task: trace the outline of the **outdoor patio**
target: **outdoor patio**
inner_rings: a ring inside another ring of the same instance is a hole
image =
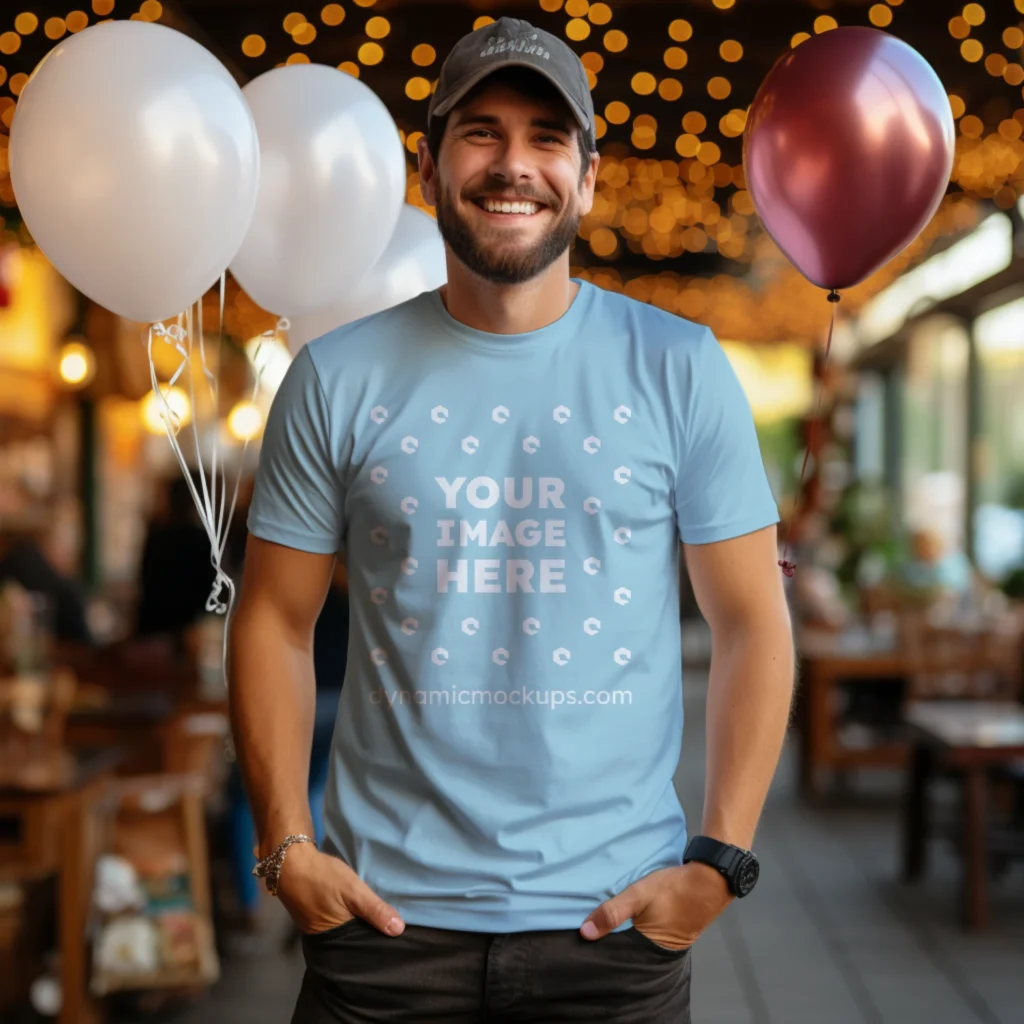
[[[864,774],[855,779],[850,794],[826,808],[808,808],[797,796],[795,743],[791,743],[778,774],[755,845],[763,868],[759,885],[747,902],[734,904],[700,941],[694,952],[693,1021],[702,1024],[1019,1024],[1024,1003],[1024,871],[1019,868],[992,887],[992,928],[980,935],[967,934],[958,926],[958,862],[939,844],[932,849],[931,871],[923,884],[906,888],[898,880],[901,777],[890,773]],[[216,1024],[229,1018],[275,1023],[288,1020],[302,976],[301,952],[282,952],[284,920],[225,960],[223,979],[204,1002],[171,1018],[177,1024]],[[693,828],[699,827],[703,785],[703,720],[707,678],[704,670],[689,668],[686,679],[686,736],[677,784]]]

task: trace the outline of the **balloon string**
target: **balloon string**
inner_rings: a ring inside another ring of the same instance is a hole
[[[790,518],[785,530],[786,537],[783,556],[778,562],[785,576],[792,578],[796,571],[796,563],[789,559],[790,552],[792,525],[803,505],[805,475],[810,455],[813,449],[824,389],[824,376],[828,363],[833,337],[836,315],[836,305],[840,300],[840,295],[835,289],[831,289],[828,295],[828,300],[831,305],[831,315],[815,406],[810,426],[807,444],[802,463],[798,488]]]
[[[235,584],[223,567],[230,527],[235,511],[249,443],[249,437],[244,438],[238,460],[238,467],[229,505],[227,469],[219,455],[219,443],[215,433],[212,445],[212,465],[208,485],[197,421],[194,379],[192,369],[193,339],[197,338],[202,373],[209,387],[214,410],[215,430],[219,411],[219,383],[217,374],[209,367],[203,333],[202,299],[194,319],[191,307],[170,328],[159,322],[150,326],[147,346],[151,385],[159,401],[169,443],[190,492],[202,525],[210,543],[211,561],[215,576],[206,604],[206,611],[225,616],[222,656],[222,669],[227,680],[228,635],[231,615],[236,597]],[[170,404],[167,394],[158,381],[153,354],[154,343],[157,339],[170,345],[179,357],[179,364],[168,381],[168,392],[188,370],[187,386],[193,412],[192,429],[199,484],[195,484],[178,437],[182,428],[181,418]],[[257,342],[253,358],[253,385],[250,401],[256,403],[259,396],[265,364],[259,359],[261,342]],[[222,274],[219,313],[218,350],[222,343],[224,331],[225,280]],[[260,338],[278,338],[290,328],[290,322],[282,316],[273,330],[264,331]],[[227,599],[222,596],[226,589]]]

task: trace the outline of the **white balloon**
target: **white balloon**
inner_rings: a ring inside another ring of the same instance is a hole
[[[288,339],[293,356],[306,343],[342,325],[393,306],[446,283],[447,275],[444,244],[434,219],[416,207],[403,205],[394,234],[382,257],[355,286],[349,288],[344,298],[332,305],[302,316],[291,317]]]
[[[239,87],[222,63],[199,44],[178,31],[152,23],[124,20],[93,26],[56,44],[36,69],[21,94],[10,134],[10,170],[15,196],[29,231],[52,263],[79,291],[121,316],[144,323],[175,316],[203,294],[224,271],[243,240],[254,212],[259,174],[259,150],[254,123]]]
[[[289,316],[310,312],[337,300],[383,253],[396,225],[406,188],[406,166],[398,130],[385,105],[366,85],[349,75],[326,65],[289,65],[269,71],[247,84],[243,91],[255,118],[261,153],[261,179],[256,212],[248,233],[230,269],[250,297],[267,311]]]

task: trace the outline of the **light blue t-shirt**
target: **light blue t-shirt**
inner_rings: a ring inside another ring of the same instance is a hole
[[[453,319],[435,291],[333,331],[300,351],[275,398],[266,428],[248,528],[259,538],[312,553],[346,552],[351,615],[348,663],[335,732],[325,814],[328,845],[411,924],[475,931],[576,928],[599,903],[653,870],[681,863],[687,825],[673,787],[683,728],[678,545],[724,541],[778,521],[745,394],[710,329],[582,281],[565,316],[541,330],[515,335],[484,334]]]

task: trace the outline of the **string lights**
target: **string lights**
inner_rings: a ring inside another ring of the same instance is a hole
[[[537,0],[535,22],[567,39],[580,54],[595,101],[602,162],[592,211],[581,220],[574,261],[590,265],[574,269],[597,283],[711,323],[726,336],[751,340],[818,339],[828,313],[759,227],[740,163],[739,142],[746,125],[750,71],[743,13],[755,11],[755,0],[716,0],[688,18],[667,16],[658,28],[644,22],[645,47],[631,46],[634,7],[621,0]],[[279,63],[315,63],[344,42],[346,59],[335,66],[356,77],[367,76],[375,89],[390,79],[398,103],[412,103],[401,137],[409,154],[408,201],[425,209],[414,165],[425,103],[432,93],[449,30],[430,40],[408,39],[394,3],[378,7],[375,0],[314,1],[309,7],[261,20],[250,17],[227,48],[251,77]],[[940,234],[970,228],[980,198],[1009,209],[1024,192],[1024,108],[996,119],[989,109],[960,89],[949,97],[958,132],[952,181],[963,191],[949,195],[920,240],[843,300],[851,312],[924,252]],[[82,9],[11,12],[0,19],[0,203],[14,205],[7,162],[7,133],[32,67],[48,46],[109,16],[148,21],[168,20],[160,0],[78,0]],[[982,3],[965,3],[948,22],[948,39],[986,84],[997,78],[1016,92],[1024,86],[1024,23],[1009,23],[1000,32]],[[790,47],[838,26],[838,8],[822,14],[823,5],[794,3]],[[904,0],[879,0],[843,15],[846,23],[869,24],[892,32]],[[228,314],[245,337],[257,334],[273,321],[238,292],[230,297]],[[701,254],[716,254],[731,271],[708,278],[660,270]],[[469,6],[457,8],[467,29],[494,22]],[[756,291],[743,279],[752,265],[762,283]],[[626,279],[645,258],[652,271]],[[630,271],[610,264],[627,256]],[[1017,12],[1024,16],[1024,0],[1013,0]],[[935,17],[921,8],[913,17]]]

